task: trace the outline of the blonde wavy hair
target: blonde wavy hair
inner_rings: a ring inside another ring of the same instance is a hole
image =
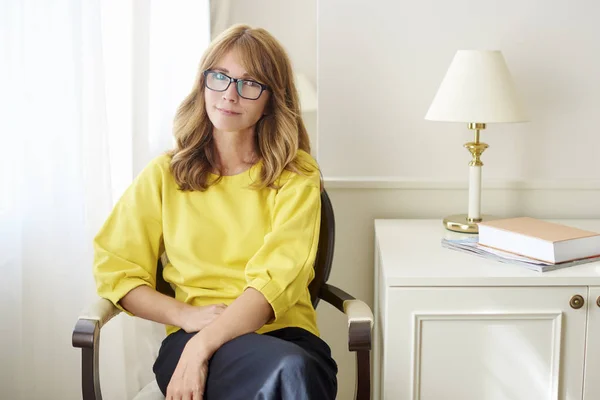
[[[221,180],[221,170],[217,164],[212,132],[213,126],[206,111],[204,94],[205,88],[205,79],[203,72],[214,67],[229,51],[236,51],[243,66],[254,79],[269,86],[271,95],[265,109],[267,113],[255,125],[255,140],[259,158],[262,162],[259,181],[254,183],[253,187],[258,188],[266,187],[277,188],[276,181],[285,169],[297,173],[312,172],[310,167],[296,158],[299,149],[310,154],[310,141],[300,111],[299,97],[294,81],[294,76],[289,58],[283,47],[270,33],[263,29],[240,24],[232,26],[216,38],[210,45],[204,54],[200,63],[197,76],[192,90],[179,107],[174,120],[175,148],[168,153],[172,157],[170,167],[173,175],[181,190],[188,191],[197,190],[202,191]],[[210,176],[213,171],[219,171],[218,179],[210,181]]]

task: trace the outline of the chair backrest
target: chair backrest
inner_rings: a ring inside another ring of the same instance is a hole
[[[319,293],[323,285],[327,282],[331,270],[334,250],[335,236],[335,222],[332,204],[326,191],[324,189],[321,194],[321,218],[320,233],[317,253],[314,268],[315,272],[315,276],[309,287],[312,303],[315,309],[319,301]],[[174,292],[172,288],[163,278],[163,265],[159,257],[157,268],[157,290],[164,294],[174,297]]]
[[[334,252],[335,236],[335,221],[333,207],[327,192],[323,189],[321,196],[321,222],[318,249],[314,266],[315,276],[309,287],[311,295],[312,305],[316,308],[319,301],[319,294],[322,287],[328,280],[331,271]]]

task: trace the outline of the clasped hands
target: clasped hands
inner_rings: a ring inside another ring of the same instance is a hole
[[[208,347],[200,334],[197,334],[189,340],[184,349],[167,388],[166,400],[200,400],[204,398],[204,392],[208,370],[208,362],[214,351]],[[185,332],[190,333],[199,332],[220,316],[227,306],[224,304],[217,304],[200,307],[191,306],[187,305],[183,308],[179,317],[180,322],[180,326]]]

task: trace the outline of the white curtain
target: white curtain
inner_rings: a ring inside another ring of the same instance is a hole
[[[71,347],[71,333],[80,311],[96,297],[91,271],[93,238],[117,199],[133,178],[151,158],[170,148],[172,119],[177,105],[190,90],[201,55],[209,41],[209,0],[139,0],[1,0],[0,6],[0,202],[0,397],[8,399],[80,399],[80,352]],[[121,315],[109,324],[101,339],[101,379],[105,399],[129,399],[152,378],[151,369],[154,353],[164,333],[163,327]]]

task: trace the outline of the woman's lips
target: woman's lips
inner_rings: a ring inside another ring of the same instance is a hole
[[[218,108],[217,106],[217,110],[221,113],[228,116],[234,116],[239,115],[241,114],[230,110]]]

